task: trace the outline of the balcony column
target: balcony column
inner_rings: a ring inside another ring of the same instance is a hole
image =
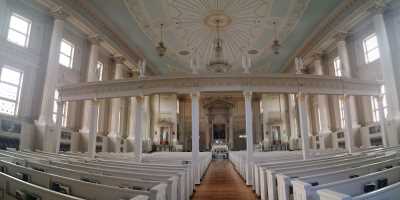
[[[383,102],[383,95],[382,95],[374,97],[377,99],[378,104],[379,116],[380,130],[382,137],[383,146],[386,147],[388,147],[388,139],[387,134],[386,121],[384,109]]]
[[[88,149],[88,154],[90,158],[95,158],[96,151],[96,147],[97,129],[97,122],[98,110],[98,106],[99,102],[96,100],[91,100],[91,108],[90,106],[91,119],[89,129]]]
[[[325,149],[325,136],[332,132],[331,131],[329,127],[330,117],[328,99],[327,95],[317,95],[317,101],[319,112],[316,112],[318,121],[319,129],[318,127],[320,146],[321,149]],[[322,63],[322,54],[316,54],[313,56],[314,60],[314,64],[315,74],[323,76],[324,75]]]
[[[89,82],[98,81],[97,73],[96,73],[99,54],[100,42],[101,44],[102,39],[98,36],[91,36],[90,38],[89,36],[90,47],[89,62],[87,71],[87,75],[86,79],[88,83]],[[82,133],[89,133],[89,128],[91,121],[90,111],[91,107],[91,100],[85,100],[84,103],[83,118],[82,127],[80,131]]]
[[[135,115],[133,125],[134,123],[134,129],[131,129],[134,135],[134,149],[135,159],[140,162],[142,161],[143,144],[143,121],[142,119],[143,115],[143,111],[144,97],[142,96],[138,96],[134,98],[136,99],[135,109]]]
[[[297,114],[296,105],[295,98],[296,100],[295,94],[288,94],[288,105],[289,117],[290,133],[290,137],[291,149],[294,145],[293,143],[298,140],[298,135],[297,118]]]
[[[62,122],[63,112],[64,102],[60,101],[57,101],[57,108],[56,125],[56,134],[53,136],[56,138],[52,141],[55,141],[55,149],[51,152],[59,153],[60,149],[61,138],[62,126]]]
[[[194,175],[194,183],[196,184],[200,184],[200,179],[199,158],[199,104],[200,94],[199,92],[195,92],[191,94],[192,104],[192,168]]]
[[[354,144],[353,139],[353,127],[351,122],[350,124],[352,118],[351,105],[351,96],[347,95],[343,95],[344,106],[343,110],[344,108],[345,127],[344,134],[345,132],[345,142],[346,148],[350,154],[353,152],[353,148]]]
[[[123,114],[121,108],[121,98],[112,98],[111,100],[110,113],[110,131],[108,136],[110,139],[112,146],[111,144],[110,151],[113,152],[120,152],[120,148],[121,144],[120,137],[121,123],[121,119]],[[118,80],[123,78],[123,74],[125,58],[121,56],[117,56],[113,58],[115,65],[115,70],[113,78],[114,80]]]
[[[250,186],[253,182],[252,172],[253,152],[254,151],[253,144],[253,126],[252,97],[252,92],[250,91],[246,91],[242,94],[244,94],[245,102],[245,110],[246,130],[246,150],[247,154],[246,171],[246,184]]]
[[[388,117],[387,115],[388,120],[398,119],[400,117],[399,100],[399,96],[398,91],[396,87],[396,80],[394,67],[392,58],[391,49],[386,28],[383,14],[384,10],[384,5],[378,5],[370,11],[374,12],[373,13],[373,23],[378,40],[380,55],[380,63],[382,68],[382,72],[386,93],[387,102],[389,107],[388,112]],[[397,141],[397,139],[392,139]]]
[[[54,97],[56,88],[58,84],[59,60],[59,56],[61,41],[63,37],[64,28],[65,20],[69,15],[62,10],[58,9],[50,13],[54,16],[54,21],[51,38],[50,39],[50,43],[49,54],[47,63],[45,79],[42,98],[40,114],[39,118],[38,123],[42,125],[46,125],[53,124],[52,116],[53,114]],[[45,139],[50,137],[44,136]]]
[[[307,102],[306,99],[308,97],[301,93],[298,93],[298,98],[297,96],[298,102],[299,117],[300,129],[302,146],[302,150],[303,158],[304,160],[308,159],[309,143],[309,131],[308,114],[306,102]]]

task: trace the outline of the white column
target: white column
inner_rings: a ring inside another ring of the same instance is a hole
[[[192,102],[192,168],[194,175],[194,180],[195,184],[200,184],[200,179],[199,158],[199,102],[200,94],[199,92],[195,92],[191,94]]]
[[[308,117],[308,113],[306,103],[306,97],[304,94],[300,93],[298,95],[298,99],[299,119],[301,136],[302,148],[303,158],[304,160],[308,159],[309,143],[309,130]]]
[[[111,115],[110,130],[109,136],[112,137],[118,137],[119,133],[120,121],[121,103],[121,99],[119,98],[115,98],[111,99],[111,112],[110,110]],[[123,57],[114,57],[115,67],[114,80],[122,79],[123,77],[123,68],[124,68],[123,64],[125,60]]]
[[[386,28],[383,15],[383,7],[379,7],[374,10],[373,22],[378,40],[379,47],[380,53],[380,62],[382,69],[383,79],[387,96],[387,100],[389,108],[388,111],[388,119],[390,120],[399,118],[399,100],[398,91],[396,87],[395,74],[393,62],[391,52],[390,45]]]
[[[92,101],[91,103],[90,112],[92,117],[91,118],[89,129],[88,149],[88,154],[90,158],[95,158],[96,150],[96,146],[97,128],[97,124],[98,106],[98,101],[96,100],[90,100]]]
[[[325,95],[317,95],[317,101],[319,112],[320,113],[316,112],[316,116],[318,120],[318,122],[319,128],[318,128],[320,139],[320,147],[321,149],[325,149],[325,135],[331,133],[330,127],[329,126],[330,118],[330,114],[328,104],[328,97]],[[314,64],[315,74],[318,75],[324,75],[322,63],[322,55],[320,54],[315,54],[314,57]]]
[[[354,144],[353,143],[353,127],[351,121],[352,117],[351,106],[350,101],[351,99],[349,95],[344,95],[343,97],[344,105],[345,131],[344,129],[345,137],[345,144],[348,151],[348,153],[352,153]]]
[[[135,111],[134,126],[135,128],[131,130],[134,132],[134,149],[135,159],[140,162],[141,162],[142,158],[142,151],[143,151],[142,147],[142,143],[143,137],[142,138],[143,130],[143,123],[142,119],[143,113],[143,107],[144,97],[140,96],[138,96],[134,98],[136,98]]]
[[[343,76],[346,78],[352,78],[351,73],[351,69],[349,56],[347,48],[346,40],[347,34],[345,33],[340,33],[336,35],[337,43],[338,54],[341,62],[341,67],[343,72]],[[357,114],[356,105],[354,97],[350,97],[350,108],[349,108],[352,115],[350,122],[355,126],[359,126]]]
[[[60,147],[61,136],[62,128],[62,122],[63,110],[64,102],[60,101],[58,101],[57,104],[57,109],[56,126],[55,143],[55,148],[53,152],[58,153],[59,153]]]
[[[297,126],[296,122],[297,118],[296,105],[295,98],[295,94],[288,94],[289,108],[288,107],[289,113],[289,119],[291,135],[290,138],[293,139],[297,139],[298,137]]]
[[[252,92],[250,91],[246,91],[244,92],[245,104],[245,109],[246,129],[246,150],[247,154],[246,173],[246,183],[247,185],[251,185],[253,179],[252,174],[253,151],[254,151],[253,146],[253,124],[252,103]]]
[[[101,39],[99,36],[93,36],[88,39],[91,45],[90,46],[90,51],[89,60],[86,79],[88,83],[89,82],[98,81],[98,78],[96,72],[99,54],[99,50]],[[90,100],[86,100],[85,102],[84,100],[84,105],[83,118],[82,127],[80,131],[82,133],[88,133],[91,120],[90,110],[91,108],[91,102]]]
[[[47,64],[45,80],[43,91],[39,121],[39,124],[45,125],[48,124],[53,124],[52,119],[54,100],[54,96],[56,88],[58,84],[59,59],[60,46],[63,35],[65,20],[68,15],[60,9],[59,9],[51,13],[55,16],[52,33],[50,40],[50,44],[49,53]]]
[[[382,95],[380,96],[374,97],[377,99],[378,105],[379,114],[381,131],[383,145],[384,147],[388,147],[389,146],[386,128],[386,121],[384,109],[383,102],[383,97]]]

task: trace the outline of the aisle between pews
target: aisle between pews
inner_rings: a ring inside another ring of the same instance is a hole
[[[251,188],[246,186],[244,181],[238,174],[234,169],[232,164],[226,160],[215,160],[217,161],[212,161],[206,174],[200,186],[197,186],[192,200],[256,200],[256,195],[252,192]]]

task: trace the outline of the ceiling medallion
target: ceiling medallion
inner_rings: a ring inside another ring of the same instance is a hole
[[[208,27],[215,30],[220,29],[224,29],[230,25],[231,25],[232,21],[232,18],[226,15],[223,11],[224,10],[214,10],[210,12],[210,14],[206,16],[204,20],[204,24]]]

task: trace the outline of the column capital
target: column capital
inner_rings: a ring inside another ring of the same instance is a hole
[[[349,35],[348,33],[344,32],[338,32],[334,37],[334,39],[338,42],[346,42],[346,40]]]
[[[192,92],[190,95],[192,99],[196,97],[199,98],[200,96],[200,92]]]
[[[387,7],[387,6],[384,0],[375,0],[372,4],[371,8],[368,9],[369,12],[374,15],[381,14],[385,13],[384,12]]]
[[[325,55],[324,52],[320,51],[322,52],[315,52],[310,56],[312,57],[314,61],[320,60],[321,61]]]
[[[50,15],[54,17],[56,19],[60,20],[64,20],[70,16],[62,7],[59,7],[50,11]]]
[[[103,43],[103,37],[100,35],[93,35],[88,37],[89,42],[93,45],[99,45],[102,41]]]
[[[118,55],[119,56],[115,56],[111,59],[113,60],[115,64],[123,64],[126,60],[126,58],[122,56]]]
[[[143,103],[144,101],[144,96],[135,96],[136,102],[139,103]]]
[[[253,93],[252,91],[243,91],[243,93],[244,97],[251,98]]]

